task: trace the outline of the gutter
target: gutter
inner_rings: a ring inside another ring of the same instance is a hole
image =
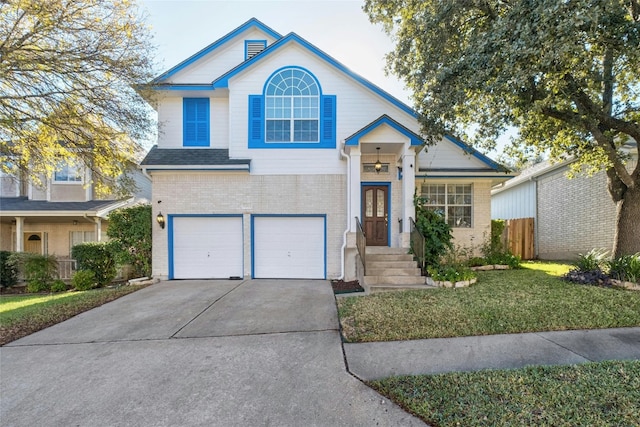
[[[338,280],[343,280],[345,275],[345,252],[347,244],[347,235],[350,229],[351,207],[351,181],[351,166],[350,157],[346,154],[345,150],[345,146],[344,141],[340,150],[340,157],[346,159],[347,163],[347,186],[346,190],[347,196],[347,215],[346,228],[343,234],[343,243],[341,249],[341,274]]]

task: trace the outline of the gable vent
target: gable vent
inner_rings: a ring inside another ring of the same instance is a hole
[[[246,58],[244,59],[249,59],[256,55],[262,51],[266,48],[266,41],[247,41],[246,44]]]

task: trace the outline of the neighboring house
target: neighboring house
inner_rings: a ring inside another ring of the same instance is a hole
[[[424,151],[416,114],[411,108],[352,71],[293,32],[283,36],[254,18],[156,78],[156,97],[150,101],[157,111],[161,128],[157,145],[152,148],[140,166],[152,178],[154,218],[160,215],[167,227],[156,224],[153,231],[153,277],[174,279],[247,277],[260,278],[354,279],[358,262],[356,243],[358,220],[364,225],[368,245],[409,251],[415,192],[428,196],[433,207],[445,211],[458,244],[480,244],[490,231],[490,187],[511,177],[497,164],[451,136]]]
[[[0,173],[0,250],[54,255],[59,259],[69,259],[71,247],[79,243],[105,240],[109,213],[115,209],[150,199],[150,181],[139,170],[135,170],[132,176],[138,187],[137,192],[129,198],[122,200],[107,197],[99,199],[94,196],[94,190],[91,184],[91,171],[79,167],[62,164],[49,180],[45,180],[43,188],[34,185],[25,174],[21,176],[14,176]]]
[[[535,248],[537,258],[552,260],[571,260],[581,253],[585,253],[593,249],[605,249],[612,252],[616,220],[616,208],[607,189],[607,178],[604,170],[592,176],[580,175],[570,179],[566,176],[570,166],[576,160],[568,160],[557,163],[546,161],[524,170],[518,177],[499,185],[492,190],[491,207],[492,219],[534,218]],[[631,157],[626,166],[631,170],[638,160],[637,144],[629,144],[624,147]]]

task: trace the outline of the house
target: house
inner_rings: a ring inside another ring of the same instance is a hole
[[[491,205],[492,219],[534,218],[534,234],[536,258],[548,260],[571,260],[581,253],[586,253],[592,249],[605,249],[612,252],[616,222],[616,207],[608,192],[606,172],[602,171],[592,176],[582,175],[569,179],[567,173],[575,158],[555,163],[545,161],[522,171],[518,177],[498,185],[492,191]],[[622,148],[631,156],[626,166],[630,171],[634,168],[638,160],[637,144],[629,143]]]
[[[152,178],[153,215],[161,220],[153,229],[153,277],[173,279],[246,277],[267,278],[355,279],[359,260],[356,242],[360,223],[365,231],[367,247],[378,247],[379,252],[408,252],[415,191],[429,197],[434,208],[443,209],[453,227],[456,241],[463,244],[480,243],[490,230],[490,187],[509,178],[502,167],[450,135],[425,151],[415,111],[351,70],[295,33],[282,35],[253,18],[154,79],[156,96],[150,102],[156,110],[161,128],[158,141],[141,163],[142,170]]]
[[[60,262],[60,271],[64,278],[69,278],[71,270],[70,251],[73,246],[80,243],[105,240],[109,213],[113,210],[150,199],[151,187],[150,180],[137,170],[131,174],[137,187],[136,192],[126,199],[117,199],[113,197],[97,198],[94,193],[94,187],[91,183],[91,171],[83,167],[62,163],[50,178],[44,180],[44,186],[36,186],[27,174],[11,175],[0,172],[0,250],[55,255]]]

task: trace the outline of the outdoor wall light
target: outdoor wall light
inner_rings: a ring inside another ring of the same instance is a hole
[[[382,168],[382,164],[379,157],[380,147],[376,147],[377,153],[377,160],[374,166],[376,173],[380,173],[380,172]]]
[[[164,217],[160,211],[156,217],[156,220],[160,227],[163,229],[165,228],[165,221]]]

